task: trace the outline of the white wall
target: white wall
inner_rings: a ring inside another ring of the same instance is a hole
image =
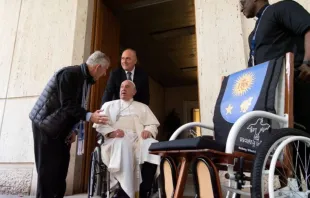
[[[202,122],[212,124],[212,122],[214,107],[221,83],[221,77],[237,71],[246,68],[249,52],[247,39],[254,26],[255,22],[253,19],[246,19],[240,11],[239,0],[195,0],[196,22],[197,45],[198,61],[198,72],[200,105]],[[300,3],[309,11],[310,9],[310,1],[306,0],[296,0]],[[273,0],[269,2],[272,3],[279,1],[277,0]],[[204,133],[213,134],[205,130]]]
[[[86,23],[92,24],[87,17],[89,13],[88,1],[82,0],[71,0],[63,1],[47,0],[43,1],[33,0],[0,0],[0,7],[0,51],[0,156],[0,193],[17,193],[28,194],[33,172],[32,165],[34,161],[32,133],[31,129],[31,125],[28,115],[34,103],[47,82],[54,72],[63,66],[82,63],[88,50],[88,56],[90,47],[90,33],[85,30],[91,31],[91,26],[87,28]],[[15,175],[16,169],[21,170],[24,174]],[[69,183],[68,188],[72,193],[73,184]],[[74,164],[71,164],[71,170],[74,170]],[[73,161],[75,161],[75,156],[72,152]]]

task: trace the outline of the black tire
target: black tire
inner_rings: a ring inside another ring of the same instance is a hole
[[[257,150],[256,152],[256,156],[254,161],[251,176],[251,197],[254,198],[262,198],[262,185],[261,187],[262,172],[264,167],[265,159],[267,155],[269,150],[273,145],[278,140],[287,136],[301,136],[310,137],[310,135],[306,133],[303,131],[291,128],[281,128],[283,129],[278,129],[273,131],[271,134],[270,138],[269,138],[263,142],[261,144]]]
[[[95,180],[94,177],[94,172],[93,169],[94,171],[93,155],[95,154],[91,153],[91,159],[89,172],[88,187],[88,198],[89,198],[93,197],[94,185],[94,183],[97,183],[93,180]]]
[[[99,159],[99,154],[96,148],[95,150],[92,154],[91,158],[91,162],[89,178],[88,185],[88,198],[90,198],[96,196],[101,196],[101,188],[102,180],[100,172]]]

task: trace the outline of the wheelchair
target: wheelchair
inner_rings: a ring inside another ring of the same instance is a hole
[[[114,196],[114,195],[117,191],[119,187],[118,183],[115,187],[111,188],[110,187],[110,173],[108,172],[107,167],[103,162],[101,158],[101,146],[102,146],[104,142],[104,138],[101,134],[97,134],[97,145],[94,150],[91,154],[91,163],[89,172],[88,191],[88,198],[96,197],[105,198],[110,198]],[[157,182],[157,178],[154,178],[154,183],[152,184],[152,188],[150,194],[147,198],[159,198]]]
[[[195,187],[195,198],[221,198],[225,196],[234,198],[247,197],[257,198],[268,197],[310,197],[310,148],[310,135],[305,132],[305,128],[298,123],[294,123],[293,110],[294,57],[292,53],[288,53],[284,56],[235,73],[223,78],[221,89],[215,105],[213,120],[214,126],[207,125],[197,122],[187,123],[176,130],[168,141],[153,143],[149,149],[150,153],[161,155],[160,171],[162,186],[163,197],[182,198],[190,165],[192,168],[193,180]],[[182,132],[193,127],[200,127],[204,130],[210,130],[214,132],[214,136],[202,136],[194,138],[176,139]]]

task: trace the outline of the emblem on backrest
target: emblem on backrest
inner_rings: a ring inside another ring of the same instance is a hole
[[[224,95],[221,104],[221,113],[224,119],[229,123],[233,123],[244,114],[253,110],[257,102],[262,88],[268,67],[269,61],[261,64],[254,67],[249,68],[233,74],[228,77],[227,83]]]
[[[236,96],[241,96],[243,95],[251,89],[254,83],[255,78],[255,74],[252,72],[248,72],[246,73],[241,75],[235,82],[233,88],[233,95]]]
[[[266,121],[264,124],[264,119],[262,118],[258,118],[255,123],[250,124],[247,128],[250,132],[250,133],[254,133],[254,135],[253,139],[256,144],[256,146],[258,146],[260,145],[262,141],[260,139],[260,134],[266,131],[270,128],[270,123],[269,125]]]

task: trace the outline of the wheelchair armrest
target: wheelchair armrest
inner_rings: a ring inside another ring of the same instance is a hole
[[[256,117],[260,117],[270,119],[279,123],[287,124],[288,123],[288,119],[287,115],[283,116],[276,115],[276,114],[264,111],[258,110],[254,111],[253,111],[246,113],[239,118],[233,125],[228,135],[228,137],[226,143],[226,147],[225,152],[229,154],[231,154],[234,152],[235,142],[240,130],[246,122]]]

